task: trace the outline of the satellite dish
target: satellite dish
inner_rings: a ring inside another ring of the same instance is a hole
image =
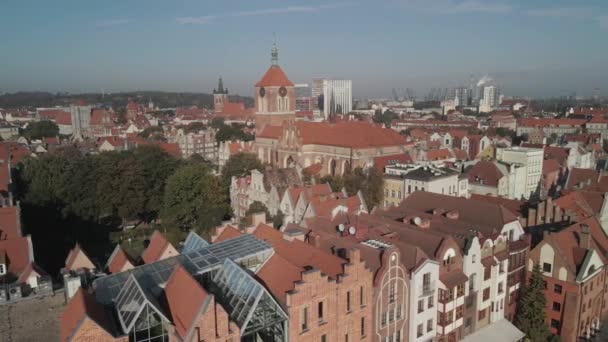
[[[340,224],[338,225],[338,229],[340,232],[344,232],[345,228],[345,225],[344,224]]]
[[[356,228],[353,226],[352,225],[349,229],[349,231],[348,231],[350,235],[355,235],[356,231]]]
[[[419,217],[415,217],[414,219],[414,223],[417,225],[420,225],[422,221],[423,220]]]

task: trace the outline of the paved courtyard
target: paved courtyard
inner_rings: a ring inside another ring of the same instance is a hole
[[[0,342],[59,341],[59,318],[64,306],[64,298],[63,293],[59,293],[53,296],[44,298],[28,300],[14,304],[6,305],[0,305]]]

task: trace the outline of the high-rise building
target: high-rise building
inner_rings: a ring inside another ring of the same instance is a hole
[[[455,105],[458,106],[466,106],[470,104],[470,101],[472,96],[471,91],[469,88],[464,87],[454,88],[454,93]]]
[[[311,102],[311,87],[307,84],[296,84],[294,87],[295,91],[296,101],[296,111],[312,111]]]
[[[349,113],[352,109],[352,80],[313,79],[312,93],[314,110],[326,118],[336,114],[342,114]]]
[[[489,112],[498,107],[499,103],[500,93],[499,89],[495,86],[485,86],[483,89],[483,97],[480,102],[479,112]]]

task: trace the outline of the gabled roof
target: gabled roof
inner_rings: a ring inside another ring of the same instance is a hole
[[[162,233],[157,230],[156,229],[150,239],[150,243],[143,253],[142,258],[145,263],[150,263],[158,261],[164,251],[170,246],[173,247],[166,239]]]
[[[493,187],[497,187],[500,180],[501,179],[506,176],[499,168],[495,162],[491,161],[478,161],[471,169],[467,171],[469,182],[474,183],[482,183],[485,185]]]
[[[112,330],[110,321],[106,315],[103,306],[95,301],[94,296],[86,292],[83,288],[79,288],[77,292],[68,303],[63,311],[60,324],[60,339],[62,342],[69,341],[72,336],[76,331],[81,323],[87,318],[91,319],[95,323],[112,337]]]
[[[203,312],[204,308],[208,302],[209,295],[183,266],[178,265],[173,272],[165,287],[165,297],[169,314],[177,332],[181,339],[186,340],[186,337],[190,336],[195,323]]]
[[[345,121],[336,123],[320,122],[314,122],[296,121],[296,127],[299,133],[296,135],[302,139],[302,144],[306,145],[310,144],[356,148],[370,148],[394,146],[403,146],[407,144],[406,139],[396,131],[364,122],[354,121]]]
[[[117,244],[114,250],[110,256],[106,264],[106,269],[111,273],[115,273],[123,271],[125,267],[132,268],[135,264],[127,253],[121,248],[119,244]]]
[[[65,264],[65,269],[70,270],[74,270],[75,265],[74,264],[78,257],[79,256],[83,258],[84,258],[84,262],[87,266],[86,267],[91,269],[95,268],[95,267],[93,263],[86,253],[83,251],[78,243],[77,242],[73,249],[70,250],[66,259]]]
[[[400,154],[387,156],[375,157],[373,160],[374,166],[378,172],[383,173],[386,166],[392,165],[397,163],[402,164],[407,164],[412,163],[412,159],[410,155],[406,153]]]
[[[272,65],[263,76],[260,81],[255,84],[255,87],[284,86],[287,87],[294,85],[288,78],[280,66],[276,65]]]

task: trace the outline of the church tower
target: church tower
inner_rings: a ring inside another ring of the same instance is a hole
[[[278,47],[274,43],[271,52],[271,65],[260,81],[255,84],[255,125],[256,133],[261,132],[266,125],[280,126],[285,122],[290,122],[295,121],[295,92],[294,85],[287,77],[281,68],[278,63]]]
[[[220,77],[218,82],[218,86],[217,88],[213,90],[214,104],[214,111],[217,112],[223,112],[225,103],[228,103],[228,89],[224,89],[223,84],[222,78]]]

